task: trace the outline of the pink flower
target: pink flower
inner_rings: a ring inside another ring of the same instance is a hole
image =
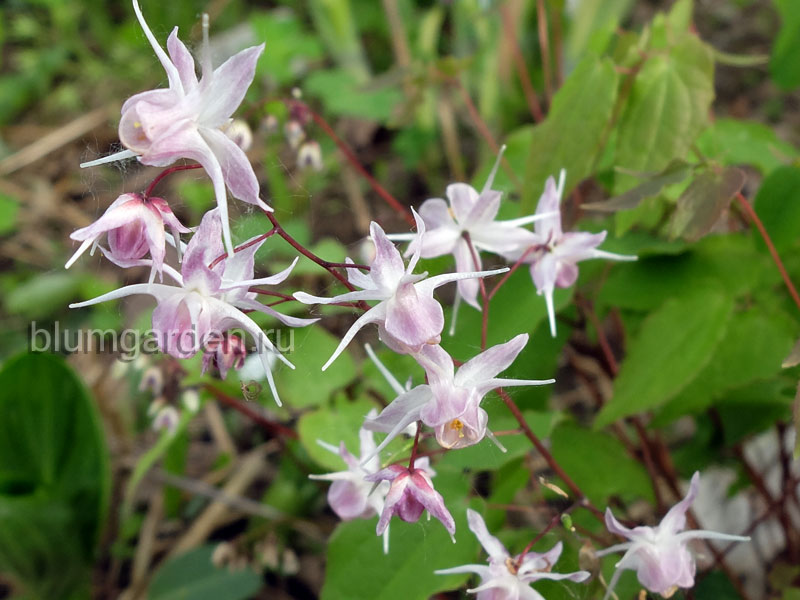
[[[114,201],[100,218],[91,225],[77,230],[71,234],[70,238],[83,243],[64,266],[68,268],[91,246],[96,246],[101,235],[107,234],[110,257],[123,261],[139,259],[145,256],[149,250],[152,261],[151,282],[157,272],[161,275],[165,252],[165,224],[171,228],[177,244],[180,233],[188,233],[190,230],[182,225],[175,216],[164,199],[155,197],[145,198],[138,194],[123,194]]]
[[[385,498],[390,486],[385,480],[376,486],[364,478],[375,473],[381,468],[378,456],[374,454],[375,444],[372,433],[363,428],[359,430],[360,446],[360,455],[358,459],[349,452],[343,441],[336,447],[317,439],[317,443],[334,454],[338,454],[347,466],[347,470],[321,475],[309,475],[310,479],[331,481],[333,482],[328,492],[328,502],[334,512],[344,521],[360,518],[369,518],[383,511]],[[389,534],[388,528],[383,532],[384,540],[384,552],[388,553]],[[375,416],[376,412],[373,408],[368,416]],[[426,465],[421,458],[418,463]]]
[[[364,313],[350,328],[333,354],[322,368],[323,371],[337,358],[361,328],[371,323],[378,323],[382,340],[395,351],[407,353],[417,351],[427,344],[435,344],[439,342],[444,320],[442,308],[433,296],[434,289],[449,282],[467,278],[482,277],[505,272],[509,269],[463,273],[445,274],[427,278],[427,273],[417,274],[412,273],[419,259],[419,250],[414,254],[406,267],[400,254],[379,225],[374,222],[369,226],[376,253],[367,275],[355,269],[348,269],[348,278],[351,284],[363,290],[350,292],[330,298],[317,297],[303,292],[295,292],[294,297],[301,302],[308,304],[326,304],[355,301],[380,301]],[[425,233],[425,224],[419,216],[414,212],[420,236]]]
[[[394,464],[374,474],[365,477],[366,481],[375,482],[390,481],[391,485],[385,499],[385,503],[376,528],[377,535],[382,535],[389,525],[390,519],[395,515],[405,522],[416,522],[426,508],[431,515],[439,520],[450,534],[454,543],[455,523],[452,516],[445,506],[442,496],[434,489],[431,477],[436,474],[427,466],[427,458],[416,460],[414,468],[410,469],[398,464]]]
[[[218,339],[225,331],[240,327],[254,338],[275,402],[280,403],[266,354],[273,353],[290,368],[295,367],[278,352],[264,332],[243,310],[256,310],[267,314],[292,327],[309,325],[318,319],[302,319],[284,315],[257,301],[255,292],[248,291],[250,286],[279,284],[288,277],[296,262],[277,275],[253,280],[254,257],[264,240],[259,241],[222,260],[217,260],[224,252],[220,237],[221,223],[218,210],[214,209],[205,215],[198,229],[187,246],[180,274],[166,264],[162,268],[178,285],[169,285],[152,283],[130,285],[81,303],[71,304],[70,308],[82,307],[132,295],[143,294],[153,296],[158,302],[152,317],[153,328],[158,334],[159,349],[178,358],[190,358],[211,338]],[[120,266],[153,265],[150,260],[119,261]]]
[[[541,553],[529,552],[512,557],[500,541],[489,533],[482,516],[472,509],[467,509],[469,527],[489,555],[489,566],[474,564],[434,571],[441,575],[464,573],[477,573],[481,579],[481,585],[466,592],[477,594],[477,600],[545,600],[540,594],[530,587],[530,583],[543,579],[556,580],[569,580],[577,582],[585,581],[591,574],[585,571],[580,571],[566,574],[552,573],[551,569],[558,560],[562,551],[562,543],[558,542],[549,552]]]
[[[420,206],[419,213],[426,225],[426,234],[402,234],[388,236],[394,240],[411,240],[406,256],[419,250],[421,258],[431,258],[453,253],[456,265],[456,272],[465,273],[482,268],[478,252],[482,250],[502,255],[529,247],[537,241],[535,235],[521,226],[549,217],[544,213],[506,221],[496,221],[502,193],[491,188],[503,151],[503,147],[481,193],[466,183],[453,183],[446,188],[447,202],[439,198],[428,199]],[[471,278],[458,281],[457,305],[461,298],[475,308],[480,309],[477,298],[479,289],[478,279]],[[474,258],[465,235],[469,236],[476,253]]]
[[[716,539],[734,541],[749,541],[749,537],[731,535],[705,530],[693,530],[683,531],[686,526],[686,514],[697,494],[699,483],[699,471],[692,478],[689,490],[685,498],[672,507],[656,527],[639,526],[632,529],[627,528],[617,521],[610,509],[606,510],[605,518],[608,531],[631,541],[612,546],[597,553],[598,557],[624,550],[626,552],[616,566],[616,570],[609,584],[605,599],[610,596],[622,572],[627,569],[636,570],[639,582],[648,590],[666,596],[676,588],[689,588],[693,586],[696,567],[694,558],[687,545],[691,539]]]
[[[146,36],[167,74],[170,87],[135,94],[123,104],[119,132],[120,140],[127,150],[103,159],[82,164],[82,168],[135,155],[145,165],[165,167],[182,158],[194,160],[201,164],[212,180],[223,226],[222,232],[226,250],[230,256],[233,252],[227,206],[226,185],[234,197],[267,210],[271,210],[259,197],[259,184],[244,151],[223,132],[231,120],[231,116],[241,102],[254,77],[256,64],[265,44],[246,49],[233,56],[216,69],[212,68],[208,40],[208,18],[204,14],[203,27],[204,38],[201,56],[202,78],[197,80],[194,60],[185,45],[178,39],[176,26],[167,40],[168,55],[164,51],[145,22],[137,1],[133,0],[134,11]]]
[[[536,241],[527,248],[519,248],[505,255],[507,259],[515,261],[521,258],[530,265],[531,276],[539,294],[545,296],[550,324],[551,334],[555,337],[556,333],[555,314],[553,302],[554,287],[567,288],[574,284],[578,276],[577,262],[589,259],[598,258],[627,261],[636,260],[636,256],[619,255],[596,249],[606,239],[606,231],[596,234],[581,232],[564,233],[561,226],[560,203],[564,185],[565,171],[561,170],[558,187],[553,177],[548,178],[536,211],[536,215],[551,215],[535,222],[534,226]]]
[[[487,435],[491,435],[487,427],[488,416],[479,404],[489,391],[501,387],[553,384],[554,380],[525,380],[496,378],[498,374],[510,366],[527,343],[528,334],[520,334],[508,342],[491,347],[465,363],[455,372],[453,360],[440,346],[425,346],[415,357],[426,371],[428,384],[418,386],[402,393],[375,418],[366,420],[364,427],[371,430],[388,432],[387,436],[377,448],[376,453],[380,451],[409,425],[419,420],[435,430],[437,442],[445,448],[460,448],[478,443]]]

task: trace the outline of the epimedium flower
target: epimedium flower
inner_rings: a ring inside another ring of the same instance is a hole
[[[369,518],[383,511],[385,499],[390,487],[388,482],[383,481],[375,485],[364,478],[380,470],[380,460],[374,453],[376,446],[372,432],[362,428],[359,431],[360,453],[358,458],[349,452],[343,442],[337,447],[317,439],[318,444],[327,450],[341,457],[347,467],[346,470],[321,475],[309,474],[309,479],[329,481],[333,482],[329,489],[327,497],[331,509],[344,521],[360,518]],[[389,532],[388,527],[382,532],[383,537],[384,553],[388,553],[389,541]],[[419,463],[421,468],[428,465],[421,458],[414,463]],[[373,409],[367,416],[374,416],[378,413]]]
[[[443,575],[466,573],[474,573],[480,575],[481,583],[478,587],[466,590],[468,593],[477,594],[477,600],[544,600],[543,596],[529,585],[535,581],[544,579],[557,580],[585,581],[591,574],[583,570],[565,574],[550,571],[562,553],[563,544],[559,542],[550,550],[545,553],[528,552],[512,557],[500,541],[490,534],[481,515],[472,509],[467,510],[468,525],[488,555],[488,565],[472,564],[434,571],[438,574]]]
[[[455,544],[455,521],[445,505],[442,496],[435,490],[431,478],[436,474],[429,466],[427,457],[414,460],[414,467],[409,468],[399,464],[393,464],[364,478],[368,481],[377,483],[387,481],[391,482],[376,529],[377,535],[382,535],[387,528],[392,517],[396,515],[402,520],[408,522],[417,522],[424,510],[441,522]]]
[[[466,362],[456,372],[453,360],[441,346],[426,346],[414,356],[426,372],[428,383],[400,393],[377,417],[366,420],[364,426],[370,430],[388,432],[387,436],[376,449],[376,454],[410,424],[418,420],[434,429],[437,441],[444,448],[460,448],[475,444],[488,435],[502,448],[487,428],[488,416],[480,406],[482,399],[489,391],[501,387],[553,384],[554,380],[529,380],[497,378],[498,374],[510,366],[525,346],[529,338],[527,334],[519,334],[506,343],[491,347]]]
[[[640,584],[652,592],[668,597],[678,588],[691,588],[694,584],[696,565],[694,557],[688,547],[688,542],[694,539],[715,539],[733,541],[750,541],[749,537],[727,534],[705,530],[686,530],[686,514],[698,493],[699,481],[699,472],[695,472],[691,480],[689,490],[685,498],[672,507],[656,527],[639,526],[630,529],[621,524],[608,508],[605,514],[606,526],[610,532],[629,540],[597,552],[598,557],[625,550],[625,554],[616,565],[616,570],[609,584],[605,599],[609,598],[622,572],[627,569],[635,570]]]
[[[280,313],[256,300],[256,293],[248,291],[250,286],[279,284],[288,277],[296,262],[283,271],[269,277],[253,279],[255,253],[265,241],[258,236],[246,242],[242,250],[225,257],[220,234],[222,226],[218,209],[213,209],[204,216],[200,226],[187,245],[180,273],[164,264],[164,271],[175,281],[176,285],[151,283],[129,285],[84,302],[71,304],[69,308],[78,308],[128,296],[141,294],[153,296],[158,301],[152,317],[153,328],[158,334],[157,341],[160,349],[177,358],[192,357],[210,338],[237,327],[253,336],[273,395],[277,403],[281,404],[274,382],[267,354],[272,354],[291,368],[295,368],[274,346],[267,336],[244,310],[265,313],[292,327],[304,326],[319,320],[291,317]],[[152,265],[152,260],[114,261],[122,267]]]
[[[165,255],[166,242],[165,225],[171,228],[177,247],[179,247],[179,234],[191,231],[180,223],[164,199],[156,197],[145,198],[138,194],[127,193],[118,197],[98,220],[86,227],[77,230],[70,235],[71,239],[82,242],[79,248],[67,262],[64,267],[69,269],[91,245],[93,251],[103,234],[106,234],[109,250],[108,255],[114,259],[125,261],[143,258],[149,251],[152,261],[151,282],[157,273],[161,274]]]
[[[418,251],[422,258],[432,258],[453,253],[457,272],[464,273],[482,269],[479,250],[503,255],[530,246],[536,242],[534,234],[523,226],[552,216],[547,214],[537,214],[511,220],[501,221],[496,220],[502,197],[502,192],[491,189],[505,146],[502,147],[483,189],[479,192],[466,183],[453,183],[446,188],[447,201],[440,198],[427,199],[420,207],[419,213],[426,225],[426,234],[400,234],[388,236],[394,240],[407,240],[411,242],[406,252],[406,257]],[[458,280],[455,313],[461,300],[480,310],[478,299],[479,284],[476,278]]]
[[[202,78],[198,81],[193,57],[177,35],[178,27],[174,28],[167,41],[168,55],[162,48],[144,20],[137,0],[133,0],[133,8],[145,35],[167,74],[169,87],[139,93],[128,99],[122,106],[119,136],[126,151],[80,165],[84,167],[135,156],[144,165],[165,167],[182,158],[194,160],[201,164],[212,181],[223,225],[222,232],[226,250],[230,256],[233,252],[228,216],[226,186],[234,197],[267,210],[272,210],[259,197],[259,184],[252,167],[243,150],[225,132],[231,121],[231,116],[241,102],[254,77],[257,61],[264,48],[264,44],[245,49],[230,58],[216,69],[212,68],[208,38],[208,16],[203,15],[203,44],[201,54]]]
[[[605,231],[595,234],[584,232],[563,232],[561,221],[560,204],[565,182],[565,172],[562,168],[557,185],[552,176],[547,179],[544,190],[537,207],[536,214],[545,217],[534,223],[535,242],[527,247],[521,247],[505,254],[506,258],[513,261],[521,260],[530,265],[530,272],[538,294],[545,297],[552,337],[556,336],[556,328],[553,295],[555,287],[566,288],[574,284],[578,276],[578,262],[589,259],[600,258],[623,261],[637,260],[637,256],[621,255],[597,249],[607,236]]]
[[[315,296],[302,292],[295,292],[294,297],[301,302],[308,304],[328,304],[353,301],[379,301],[356,320],[344,336],[340,344],[322,368],[323,372],[338,357],[360,329],[371,323],[378,324],[382,340],[393,350],[403,353],[417,352],[425,345],[438,343],[444,323],[443,309],[433,296],[434,289],[449,282],[469,278],[482,277],[505,272],[507,268],[488,271],[443,274],[427,278],[427,272],[412,274],[420,256],[419,250],[415,252],[406,267],[400,253],[377,223],[371,222],[370,230],[376,253],[370,265],[370,271],[365,274],[353,268],[348,269],[348,280],[352,285],[361,289],[329,298]],[[425,225],[419,215],[414,212],[420,237],[425,234]]]

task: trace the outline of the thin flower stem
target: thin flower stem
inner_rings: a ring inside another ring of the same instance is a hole
[[[545,118],[536,92],[532,84],[516,32],[515,24],[507,3],[500,4],[500,11],[503,29],[505,37],[509,40],[516,70],[531,114],[535,122],[540,122]]]
[[[190,165],[180,165],[171,167],[166,169],[153,179],[146,189],[143,195],[144,199],[150,197],[154,189],[164,178],[173,173],[180,171],[196,169],[202,168],[202,165],[198,164],[192,164]]]
[[[263,241],[267,239],[278,232],[276,228],[273,227],[272,229],[234,248],[234,253],[239,252]],[[223,253],[217,257],[210,263],[208,268],[212,269],[223,260],[227,258],[227,253]]]
[[[481,276],[478,281],[482,299],[482,312],[481,335],[481,351],[485,350],[487,345],[489,309],[490,299],[487,293],[485,283]],[[470,238],[469,232],[465,231],[462,234],[470,250],[476,272],[481,270],[481,268],[478,254]]]
[[[346,143],[339,137],[323,117],[306,106],[305,108],[317,124],[334,142],[350,163],[369,183],[375,192],[389,204],[410,226],[414,227],[416,224],[415,220],[409,209],[404,206],[393,196],[369,173]]]
[[[277,234],[299,252],[326,270],[350,291],[355,291],[355,287],[340,273],[334,267],[339,263],[330,263],[317,256],[298,242],[282,228],[272,212],[264,211],[275,229]],[[364,301],[360,301],[357,305],[362,310],[369,310],[370,307]]]
[[[415,462],[417,457],[418,448],[422,426],[421,421],[417,421],[416,425],[417,425],[416,433],[410,455],[408,469],[413,472],[415,466]]]
[[[477,108],[473,102],[468,92],[461,82],[456,78],[450,78],[449,81],[459,90],[470,117],[479,133],[491,150],[495,155],[499,154],[500,147],[491,132],[488,126],[481,116]],[[522,189],[522,183],[516,175],[504,155],[500,160],[503,168],[517,189]]]
[[[556,526],[561,520],[563,516],[572,512],[578,505],[577,503],[573,503],[563,511],[556,513],[545,528],[536,535],[526,546],[520,554],[522,556],[528,553],[536,543],[540,540]]]
[[[219,401],[236,410],[256,423],[274,435],[296,439],[298,438],[298,434],[293,430],[279,423],[269,420],[262,415],[239,400],[229,395],[210,384],[205,384],[204,388],[210,393]]]
[[[509,278],[521,265],[528,256],[536,250],[537,246],[532,246],[525,250],[518,260],[514,263],[498,282],[489,294],[489,300],[493,299],[499,290],[506,282]]]
[[[526,421],[520,410],[512,398],[501,388],[497,388],[497,392],[519,424],[525,434],[550,467],[572,492],[578,499],[579,504],[594,514],[600,521],[604,523],[604,517],[602,512],[592,505],[586,496],[578,486],[568,475],[532,430]]]
[[[789,276],[771,239],[759,217],[745,196],[740,191],[736,196],[740,205],[748,217],[757,228],[769,251],[782,277],[788,291],[796,305],[800,308],[800,297]]]

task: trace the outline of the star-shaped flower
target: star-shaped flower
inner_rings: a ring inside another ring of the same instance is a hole
[[[411,242],[406,252],[406,257],[418,251],[422,258],[431,258],[453,253],[456,265],[456,272],[463,273],[482,268],[479,251],[484,251],[504,255],[530,246],[536,242],[534,234],[521,226],[547,218],[552,215],[538,214],[505,221],[496,220],[503,193],[491,188],[503,151],[503,147],[481,193],[466,183],[453,183],[446,188],[447,201],[439,198],[428,199],[420,206],[419,213],[426,225],[426,234],[394,234],[388,237],[394,240],[407,240]],[[473,307],[481,309],[477,299],[479,288],[478,279],[471,278],[458,280],[456,304],[462,299]],[[475,252],[475,256],[468,242],[471,242]]]
[[[366,420],[364,426],[371,430],[387,432],[387,436],[377,448],[377,453],[410,424],[418,420],[434,429],[438,443],[446,448],[460,448],[478,443],[486,435],[491,435],[487,427],[488,416],[480,406],[482,399],[489,391],[501,387],[553,384],[554,379],[538,380],[504,379],[495,377],[510,366],[527,343],[528,334],[520,334],[508,342],[491,347],[463,364],[456,373],[452,358],[438,345],[424,347],[415,357],[426,371],[428,384],[418,386],[402,393],[375,418]]]
[[[605,516],[608,531],[631,541],[612,546],[597,553],[597,557],[624,550],[625,554],[616,566],[616,570],[609,584],[605,599],[609,598],[622,572],[627,569],[636,570],[638,579],[642,586],[651,591],[667,597],[677,588],[689,588],[693,586],[696,567],[695,560],[687,545],[691,539],[716,539],[734,541],[749,541],[749,537],[732,535],[705,530],[684,530],[686,526],[686,514],[697,494],[699,483],[699,471],[692,478],[689,490],[685,498],[672,507],[656,527],[640,526],[630,529],[621,524],[607,508]]]
[[[382,340],[395,351],[407,353],[418,351],[425,345],[438,343],[444,322],[442,306],[433,297],[434,289],[449,282],[468,278],[483,277],[505,272],[508,268],[488,271],[444,274],[428,278],[426,273],[412,274],[419,259],[419,251],[415,252],[406,267],[399,252],[377,223],[371,222],[370,230],[376,253],[367,275],[355,269],[348,269],[348,278],[351,284],[363,289],[328,298],[315,296],[302,292],[295,292],[294,297],[301,302],[308,304],[326,304],[355,301],[378,301],[378,305],[373,306],[354,322],[333,354],[322,368],[323,371],[337,358],[361,328],[373,322],[379,325]],[[419,235],[424,235],[426,226],[418,214],[414,213]]]
[[[248,291],[250,286],[279,284],[288,277],[296,262],[277,275],[253,280],[254,257],[264,240],[253,243],[228,258],[218,260],[224,253],[220,237],[221,223],[218,210],[214,209],[205,215],[198,229],[188,244],[180,274],[167,265],[163,266],[164,272],[175,280],[177,286],[153,283],[129,285],[87,301],[69,305],[78,308],[128,296],[141,294],[153,296],[158,302],[152,317],[153,329],[157,332],[159,348],[177,358],[190,358],[212,338],[218,340],[224,332],[239,326],[254,338],[273,395],[277,403],[281,405],[266,355],[271,352],[291,368],[295,368],[274,346],[265,333],[243,310],[256,310],[270,315],[287,325],[294,327],[311,324],[318,319],[301,319],[281,314],[256,300],[256,293]],[[152,261],[142,259],[133,261],[115,261],[122,266],[152,266]]]
[[[512,252],[505,253],[506,258],[512,261],[522,260],[530,265],[531,275],[539,295],[544,295],[548,311],[551,333],[555,338],[556,328],[553,295],[555,287],[567,288],[574,284],[578,276],[577,262],[589,259],[598,258],[626,261],[637,260],[636,256],[613,254],[596,248],[606,239],[606,231],[596,234],[584,232],[562,232],[560,205],[565,179],[565,171],[561,170],[557,186],[554,177],[548,178],[537,208],[536,215],[548,215],[534,224],[535,242],[526,248],[518,248]]]
[[[230,256],[233,252],[228,216],[226,186],[234,197],[267,210],[272,210],[259,197],[259,185],[250,163],[242,149],[224,133],[253,79],[257,61],[264,48],[264,44],[245,49],[232,57],[216,69],[212,68],[208,38],[208,16],[203,17],[203,43],[201,57],[202,77],[198,82],[194,60],[186,47],[177,37],[178,27],[174,28],[167,41],[168,56],[161,47],[145,21],[137,0],[133,0],[133,8],[146,37],[167,74],[169,87],[135,94],[123,104],[119,131],[120,141],[128,149],[118,154],[80,165],[84,167],[135,156],[145,165],[165,167],[182,158],[194,160],[201,164],[211,178],[223,225],[222,230],[226,250]]]
[[[477,600],[544,600],[543,596],[529,586],[532,582],[544,579],[582,582],[590,576],[589,572],[581,571],[566,574],[554,573],[550,570],[558,560],[562,551],[562,543],[558,542],[550,551],[543,553],[529,552],[512,557],[499,540],[490,534],[481,515],[472,509],[468,509],[467,514],[469,527],[489,555],[488,565],[471,564],[435,571],[436,574],[444,575],[463,573],[477,573],[481,579],[481,585],[466,592],[477,594]]]

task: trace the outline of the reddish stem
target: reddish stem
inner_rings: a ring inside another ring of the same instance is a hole
[[[268,431],[275,435],[297,439],[298,435],[295,431],[279,423],[269,420],[237,399],[227,394],[210,384],[205,384],[205,389],[211,393],[216,399],[241,413]]]
[[[509,278],[521,265],[524,261],[532,252],[536,250],[537,246],[534,245],[525,250],[518,260],[511,266],[509,271],[505,273],[489,294],[489,300],[493,299],[499,290],[506,282]]]
[[[412,448],[408,467],[409,471],[413,471],[415,467],[415,463],[417,456],[418,447],[420,438],[421,428],[421,421],[416,422],[417,427],[413,445]]]
[[[234,253],[239,252],[254,245],[259,243],[277,233],[277,229],[273,227],[271,230],[248,241],[234,248]],[[223,260],[227,258],[227,253],[223,253],[217,257],[210,263],[208,268],[212,269]]]
[[[412,227],[416,226],[416,221],[410,211],[395,198],[369,173],[346,143],[339,137],[323,117],[311,109],[307,106],[303,107],[308,111],[312,118],[334,142],[350,163],[369,183],[375,192],[389,204]]]
[[[800,308],[800,297],[789,276],[769,235],[760,219],[755,211],[748,201],[741,192],[737,192],[737,199],[750,220],[755,224],[771,255],[795,304]]]
[[[528,543],[519,556],[523,556],[530,551],[535,544],[540,540],[559,523],[564,515],[571,513],[578,504],[574,503],[563,511],[556,514],[553,517],[546,527]]]
[[[591,504],[591,503],[575,482],[571,479],[528,425],[524,417],[514,401],[502,388],[497,388],[497,392],[519,424],[525,434],[550,467],[572,492],[577,497],[580,504],[590,511],[604,524],[604,518],[603,513]]]
[[[355,287],[341,274],[335,270],[335,265],[340,263],[330,263],[320,258],[303,246],[282,228],[272,212],[264,211],[275,229],[277,234],[299,252],[326,270],[350,291],[355,291]],[[371,308],[362,300],[357,304],[359,308],[366,311]]]
[[[193,164],[189,165],[180,165],[171,167],[166,169],[153,179],[146,189],[143,195],[144,199],[147,199],[152,193],[154,189],[161,180],[173,173],[180,171],[196,169],[202,168],[202,165],[198,164]]]
[[[503,3],[500,7],[500,11],[504,33],[510,44],[515,65],[530,112],[535,122],[540,122],[545,118],[535,90],[532,84],[521,48],[516,33],[515,25],[507,4]]]

